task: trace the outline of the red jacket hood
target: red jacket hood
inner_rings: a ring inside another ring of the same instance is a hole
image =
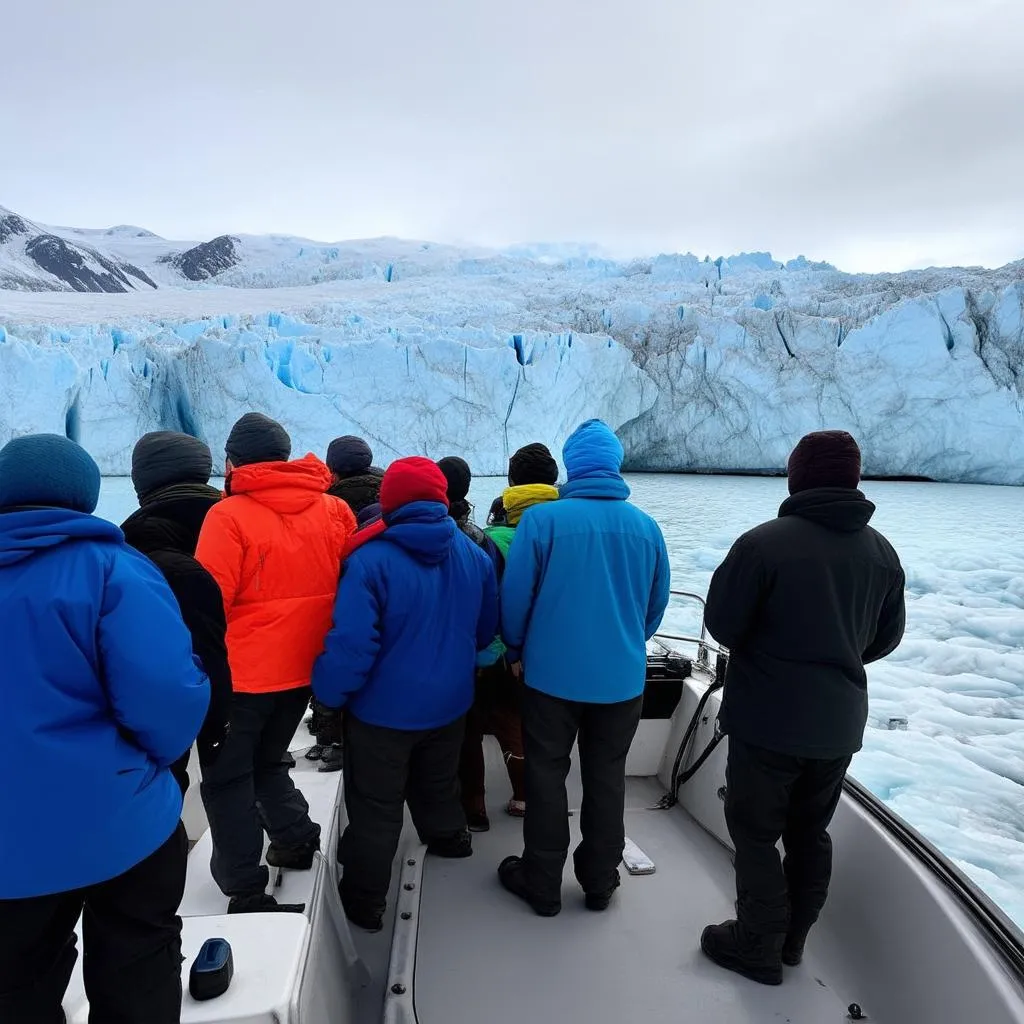
[[[230,496],[245,495],[282,514],[293,514],[301,512],[321,499],[333,482],[333,478],[327,466],[311,452],[301,459],[288,462],[274,462],[256,463],[233,469],[228,482]]]

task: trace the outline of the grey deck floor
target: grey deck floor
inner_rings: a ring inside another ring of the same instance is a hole
[[[458,863],[427,858],[423,883],[415,977],[417,1024],[519,1024],[666,1022],[677,1024],[836,1024],[847,1019],[847,1003],[832,991],[810,955],[803,966],[787,971],[784,985],[775,988],[758,985],[714,966],[698,950],[702,926],[731,916],[734,891],[729,854],[680,810],[649,810],[662,792],[655,780],[630,779],[626,815],[627,834],[658,864],[655,875],[632,877],[621,871],[623,883],[611,908],[603,914],[587,912],[568,864],[563,887],[563,912],[554,919],[541,918],[499,886],[495,867],[505,855],[521,852],[521,823],[501,812],[509,790],[500,765],[490,752],[488,777],[491,832],[474,836],[474,857]],[[578,781],[570,779],[570,806],[578,806]]]

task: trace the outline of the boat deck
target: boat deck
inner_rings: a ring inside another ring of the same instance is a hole
[[[657,866],[654,875],[630,876],[621,868],[622,886],[608,911],[598,914],[586,911],[569,863],[566,870],[561,915],[543,919],[500,887],[495,870],[502,857],[522,851],[521,822],[502,813],[509,787],[495,746],[488,748],[489,832],[474,836],[474,856],[462,862],[426,858],[420,890],[413,999],[417,1024],[586,1022],[616,1024],[627,1021],[736,1024],[829,1024],[846,1020],[850,998],[834,988],[821,955],[830,946],[827,930],[818,931],[803,966],[788,970],[784,986],[763,987],[718,968],[701,955],[697,941],[704,925],[730,917],[735,892],[729,853],[679,808],[668,811],[651,809],[664,792],[655,779],[629,779],[625,829]],[[382,938],[357,936],[356,942],[375,979],[365,996],[360,1020],[377,1021],[385,991],[380,979]],[[570,778],[570,806],[579,808],[579,782],[575,771]],[[574,841],[578,841],[578,817],[573,816]],[[399,888],[397,867],[391,908]]]

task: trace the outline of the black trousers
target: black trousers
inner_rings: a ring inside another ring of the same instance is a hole
[[[613,885],[624,846],[625,761],[641,717],[642,697],[615,704],[576,703],[547,695],[526,686],[523,697],[523,728],[525,767],[526,813],[524,824],[524,859],[529,887],[542,899],[558,900],[570,838],[566,784],[573,744],[578,739],[583,798],[580,819],[582,841],[573,854],[576,878],[586,892],[604,892]]]
[[[346,907],[380,913],[385,909],[392,868],[404,822],[404,805],[407,801],[413,822],[423,843],[455,836],[465,831],[466,822],[459,795],[458,769],[464,726],[464,717],[436,730],[402,731],[366,724],[347,712],[344,717],[344,742],[343,753],[344,787],[348,824],[341,838],[338,857],[344,869],[339,890]]]
[[[293,784],[289,772],[294,760],[287,754],[289,745],[309,703],[309,687],[269,693],[234,693],[229,732],[218,758],[204,769],[201,792],[213,839],[212,876],[226,896],[247,895],[264,891],[269,881],[268,869],[261,863],[265,830],[271,841],[280,846],[296,846],[318,839],[321,827],[310,819],[306,800]]]
[[[90,1024],[179,1024],[181,1008],[181,920],[176,914],[184,892],[188,843],[184,828],[180,823],[171,837],[154,853],[122,875],[85,888],[38,897],[0,901],[0,1020],[5,1024],[59,1024],[64,1020],[61,1005],[77,956],[75,926],[81,915],[85,960],[82,974],[90,1006]]]
[[[832,867],[832,844],[827,830],[841,797],[843,781],[852,757],[827,760],[794,757],[744,743],[729,736],[725,817],[736,851],[737,919],[751,931],[760,934],[807,933],[826,902]],[[780,861],[777,844],[781,837],[785,851],[785,861]]]

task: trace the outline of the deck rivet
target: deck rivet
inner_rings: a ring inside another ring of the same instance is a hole
[[[415,883],[411,882],[406,882],[404,886],[405,891],[413,891],[415,888]]]
[[[414,858],[410,858],[406,862],[408,866],[412,867],[416,865],[416,861]]]
[[[411,912],[406,911],[401,913],[401,919],[406,921],[411,920],[412,916]]]
[[[396,983],[391,986],[391,992],[396,995],[403,995],[406,991],[406,987],[400,983]]]
[[[851,1003],[848,1008],[848,1016],[850,1020],[858,1021],[865,1019],[864,1016],[863,1011],[860,1005],[856,1003]]]

